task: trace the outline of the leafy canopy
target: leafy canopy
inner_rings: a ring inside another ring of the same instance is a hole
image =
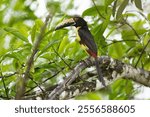
[[[89,27],[93,35],[98,46],[99,55],[107,55],[111,57],[133,65],[134,66],[142,67],[146,70],[150,70],[150,46],[149,42],[150,36],[149,30],[150,24],[150,15],[148,12],[144,11],[141,0],[91,0],[91,5],[89,8],[85,9],[82,15],[88,22]],[[13,99],[15,96],[15,94],[26,68],[26,63],[32,51],[33,45],[39,34],[41,28],[44,23],[43,17],[38,17],[35,13],[38,6],[38,2],[33,0],[26,1],[22,0],[18,0],[14,3],[9,0],[1,0],[0,3],[0,50],[0,99]],[[27,84],[26,91],[26,95],[30,95],[41,89],[39,88],[41,87],[45,89],[56,84],[60,80],[65,77],[70,70],[77,64],[82,60],[83,60],[89,56],[81,49],[79,44],[75,40],[75,34],[73,28],[58,30],[60,31],[54,31],[55,26],[65,18],[70,17],[69,11],[73,9],[77,9],[75,5],[73,0],[63,3],[62,0],[59,1],[49,0],[46,3],[46,9],[50,13],[52,17],[49,22],[48,26],[39,47],[32,66],[30,79]],[[92,92],[85,96],[81,97],[77,97],[77,99],[102,99],[103,95],[107,95],[108,99],[132,99],[137,91],[133,86],[133,82],[125,80],[118,80],[111,85],[111,90],[107,90],[98,92]],[[132,9],[133,5],[136,8]],[[80,74],[87,73],[84,72]]]

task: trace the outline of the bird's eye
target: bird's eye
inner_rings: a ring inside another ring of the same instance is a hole
[[[75,21],[78,21],[78,18],[74,18]]]

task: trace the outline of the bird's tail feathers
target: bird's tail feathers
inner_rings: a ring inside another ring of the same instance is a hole
[[[100,69],[98,58],[96,56],[95,61],[95,63],[98,76],[99,81],[101,82],[104,87],[106,87],[105,82],[103,77],[101,67]]]

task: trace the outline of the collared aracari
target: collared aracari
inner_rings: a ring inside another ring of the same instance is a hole
[[[95,63],[98,75],[98,78],[100,82],[101,82],[103,86],[107,86],[105,84],[105,82],[103,78],[101,70],[99,66],[98,58],[97,53],[97,46],[91,33],[88,28],[87,23],[83,18],[76,16],[78,17],[74,17],[70,19],[65,20],[61,23],[56,26],[55,30],[57,30],[61,29],[65,27],[71,26],[75,26],[77,30],[78,35],[76,36],[78,36],[77,39],[82,47],[83,45],[84,47],[84,48],[88,54],[94,58],[95,59]]]

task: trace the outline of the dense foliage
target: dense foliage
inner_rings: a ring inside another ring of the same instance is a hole
[[[55,26],[65,18],[72,17],[70,16],[75,14],[70,14],[72,9],[77,10],[79,8],[73,3],[78,0],[68,0],[64,3],[63,0],[47,0],[46,5],[47,14],[37,14],[36,11],[38,8],[38,1],[34,0],[15,0],[1,0],[0,3],[0,64],[0,99],[14,99],[17,91],[19,88],[22,81],[22,77],[26,69],[27,61],[33,50],[33,46],[40,33],[41,28],[45,22],[44,20],[49,12],[51,17],[37,52],[34,58],[34,62],[30,71],[30,77],[27,83],[26,90],[26,96],[36,95],[39,90],[44,92],[45,90],[61,81],[73,67],[81,61],[88,57],[86,53],[81,49],[79,44],[75,40],[75,32],[70,28],[57,31],[54,31]],[[85,9],[82,14],[83,18],[88,21],[88,25],[98,46],[99,51],[99,55],[106,55],[132,65],[136,67],[140,67],[146,70],[150,70],[150,46],[149,42],[150,36],[150,15],[148,10],[147,12],[148,7],[145,3],[141,3],[141,0],[90,0],[90,7]],[[128,80],[120,79],[115,82],[106,89],[95,92],[91,92],[84,96],[74,97],[77,99],[134,99],[134,95],[139,92],[134,86],[134,82]],[[86,72],[80,73],[85,74]]]

